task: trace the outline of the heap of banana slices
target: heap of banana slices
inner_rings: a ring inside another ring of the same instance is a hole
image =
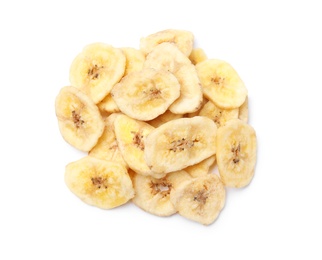
[[[77,149],[86,152],[85,156],[79,160],[68,164],[65,170],[65,182],[70,191],[86,203],[104,209],[115,208],[131,201],[145,211],[158,216],[169,216],[177,213],[186,218],[205,225],[213,224],[224,207],[227,187],[241,188],[247,186],[253,178],[256,161],[256,135],[254,130],[248,123],[248,92],[243,82],[231,65],[224,61],[216,59],[208,59],[202,48],[194,48],[194,35],[189,31],[169,29],[152,34],[140,39],[140,49],[130,48],[117,48],[104,43],[94,43],[85,47],[73,61],[70,68],[70,85],[62,88],[56,98],[55,107],[60,132],[65,141]]]

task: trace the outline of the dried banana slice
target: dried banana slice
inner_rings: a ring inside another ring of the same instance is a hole
[[[149,53],[144,64],[144,68],[153,68],[157,70],[163,69],[168,71],[174,74],[178,80],[181,86],[180,91],[180,96],[168,109],[173,113],[180,114],[191,113],[197,111],[200,107],[203,97],[200,80],[199,80],[195,66],[191,64],[190,60],[183,54],[180,51],[175,45],[167,42],[158,45]]]
[[[166,111],[166,112],[160,115],[156,118],[150,121],[148,121],[149,124],[156,128],[165,123],[173,120],[176,119],[182,118],[184,116],[181,114],[175,114],[173,113],[169,110]]]
[[[248,105],[248,96],[247,96],[244,103],[239,107],[239,113],[238,118],[245,122],[246,123],[248,123],[249,114]]]
[[[170,199],[180,215],[186,218],[200,223],[206,225],[213,223],[217,218],[223,208],[225,204],[226,194],[224,186],[220,180],[219,177],[213,174],[209,174],[209,175],[196,178],[191,179],[193,180],[183,182],[177,189],[170,193]]]
[[[76,148],[82,151],[88,151],[93,148],[102,134],[104,129],[104,122],[97,107],[90,98],[83,93],[79,89],[69,86],[68,86],[61,89],[55,101],[55,109],[59,127],[61,134],[65,140],[67,142]]]
[[[216,158],[216,156],[214,155],[194,165],[192,165],[184,169],[187,173],[189,173],[191,177],[196,178],[200,177],[201,176],[206,176],[207,174],[211,174],[210,169],[210,168],[214,166]]]
[[[205,53],[203,49],[199,48],[194,48],[191,53],[189,57],[189,58],[193,65],[195,65],[203,61],[208,59],[206,54]]]
[[[120,82],[113,87],[111,94],[119,109],[125,114],[135,119],[144,121],[151,120],[164,113],[169,107],[180,95],[180,86],[176,77],[171,73],[165,70],[145,69],[144,70],[132,73],[123,78]]]
[[[253,178],[256,161],[256,155],[257,143],[255,130],[251,126],[239,119],[234,119],[227,122],[226,125],[218,129],[216,142],[217,146],[217,150],[216,157],[219,173],[225,186],[239,188],[248,185]]]
[[[120,110],[117,105],[116,103],[110,94],[108,94],[101,102],[97,104],[98,107],[102,115],[108,115],[114,113],[120,112]]]
[[[141,38],[140,43],[140,49],[146,54],[150,53],[156,46],[164,42],[174,43],[184,55],[189,56],[193,48],[194,36],[191,32],[183,30],[179,30],[170,29],[161,31],[158,32],[150,35],[144,38]]]
[[[181,183],[192,178],[184,171],[179,171],[170,173],[166,176],[160,179],[157,179],[150,176],[144,176],[139,174],[135,174],[132,180],[136,196],[132,199],[133,203],[145,211],[158,216],[169,216],[176,213],[176,210],[173,205],[170,201],[170,192],[174,189]]]
[[[124,73],[126,64],[126,58],[122,51],[109,45],[101,43],[94,43],[85,47],[81,53],[76,56],[71,65],[70,70],[70,81],[71,85],[80,89],[85,93],[96,103],[98,103],[104,99],[104,97],[108,95],[112,88],[122,77]]]
[[[243,82],[237,73],[231,65],[224,61],[215,59],[209,59],[204,61],[197,64],[196,67],[203,89],[203,92],[205,96],[219,107],[226,109],[231,109],[240,107],[244,102],[247,95],[247,90]]]
[[[169,172],[177,171],[199,162],[215,154],[216,150],[215,144],[217,128],[214,122],[208,118],[197,116],[192,118],[182,118],[170,121],[162,125],[150,132],[145,141],[144,159],[151,170],[160,174],[165,174]]]
[[[156,173],[149,168],[144,159],[145,142],[147,135],[155,128],[147,123],[133,119],[127,116],[122,114],[122,115],[117,116],[114,122],[114,128],[118,146],[125,161],[129,167],[134,171],[140,174],[147,176],[152,176],[156,178],[160,178],[166,175],[163,173]]]
[[[126,169],[121,165],[117,163],[98,159],[93,157],[88,156],[71,163],[66,166],[65,175],[65,183],[72,192],[83,201],[88,204],[104,209],[111,209],[126,203],[128,201],[134,196],[134,191],[131,180]]]
[[[96,145],[90,150],[89,155],[103,160],[116,162],[127,168],[128,168],[127,164],[126,164],[120,151],[118,145],[114,131],[114,122],[117,116],[121,115],[117,113],[114,113],[110,115],[104,120],[105,123],[105,127],[104,131],[102,135],[99,139]]]
[[[145,59],[145,54],[140,50],[136,50],[138,49],[127,47],[123,47],[125,48],[121,48],[126,58],[126,64],[124,76],[125,76],[133,72],[136,72],[142,70]]]
[[[218,128],[225,124],[229,120],[238,118],[239,110],[240,109],[223,109],[217,106],[212,102],[208,101],[200,111],[199,115],[201,116],[205,116],[213,120],[216,124]]]

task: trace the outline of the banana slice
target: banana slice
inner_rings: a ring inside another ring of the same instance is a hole
[[[120,83],[116,84],[113,88],[111,93],[114,100],[122,112],[132,118],[144,121],[151,120],[164,113],[169,107],[180,95],[180,86],[178,81],[174,75],[168,71],[151,69],[145,69],[139,72],[133,72],[122,79]]]
[[[183,30],[179,30],[169,29],[167,30],[160,31],[158,32],[150,35],[144,38],[141,38],[140,43],[140,49],[146,54],[150,53],[156,46],[164,42],[167,42],[174,43],[184,55],[189,56],[193,48],[194,36],[191,32]]]
[[[231,109],[240,107],[245,101],[247,94],[247,90],[243,82],[237,73],[231,65],[224,61],[219,60],[215,59],[209,59],[204,61],[197,64],[196,67],[203,89],[203,92],[206,97],[218,106],[225,109]]]
[[[225,186],[239,188],[248,185],[253,178],[256,161],[256,156],[257,144],[255,131],[251,126],[239,119],[234,119],[227,122],[226,125],[218,129],[216,142],[217,146],[217,150],[216,157],[219,173]]]
[[[59,129],[65,141],[81,151],[88,151],[93,148],[102,134],[104,129],[104,122],[97,107],[90,98],[83,93],[79,89],[69,86],[68,86],[61,89],[55,101],[55,110],[58,121]]]
[[[158,45],[149,53],[144,64],[144,68],[153,68],[157,70],[161,69],[166,70],[174,74],[178,80],[181,86],[180,91],[180,96],[169,108],[172,113],[180,114],[191,113],[197,111],[200,107],[203,97],[201,85],[195,66],[191,64],[190,59],[180,52],[180,51],[175,45],[171,43],[166,42]]]
[[[198,116],[200,112],[204,106],[208,101],[208,99],[203,96],[203,98],[199,109],[196,111],[192,113],[188,113],[183,116],[188,117],[190,118],[196,116]]]
[[[111,209],[126,203],[128,201],[134,196],[134,191],[131,180],[127,172],[126,168],[117,163],[98,159],[93,157],[88,156],[71,163],[66,166],[65,175],[65,183],[72,192],[83,201],[88,204],[104,209]]]
[[[109,45],[101,43],[95,43],[87,46],[82,51],[73,61],[70,68],[70,79],[71,85],[80,89],[92,99],[94,103],[98,103],[103,100],[105,96],[107,96],[112,88],[122,77],[124,73],[126,64],[126,58],[122,51]]]
[[[206,176],[207,174],[211,174],[210,169],[210,168],[214,166],[216,158],[216,156],[214,155],[194,165],[192,165],[184,169],[187,173],[189,173],[191,177],[196,178],[200,177],[201,176]]]
[[[213,174],[208,175],[197,178],[187,181],[183,182],[177,189],[170,193],[170,200],[173,204],[177,210],[180,215],[186,218],[200,223],[204,225],[208,225],[214,222],[223,208],[225,204],[226,193],[224,186],[220,180],[219,177]]]
[[[192,118],[182,118],[170,121],[156,128],[150,132],[145,141],[144,159],[151,170],[160,174],[165,174],[169,172],[177,171],[199,162],[215,154],[216,150],[215,144],[217,128],[214,122],[208,118],[197,116]]]
[[[205,116],[213,120],[216,124],[218,128],[225,124],[229,120],[238,118],[239,110],[240,109],[223,109],[217,106],[212,102],[208,101],[200,111],[199,115],[201,116]]]
[[[152,176],[156,178],[161,178],[166,175],[163,173],[156,173],[149,168],[144,159],[145,142],[147,135],[155,128],[147,123],[133,119],[123,114],[116,117],[114,123],[114,128],[118,146],[123,157],[128,166],[134,171],[140,174],[147,176]]]
[[[189,58],[193,65],[195,65],[203,61],[208,59],[206,54],[205,53],[203,49],[199,48],[194,48],[191,53],[189,57]]]
[[[117,113],[113,113],[104,120],[105,122],[105,127],[104,131],[102,135],[99,139],[96,145],[90,150],[89,155],[94,157],[108,161],[111,161],[119,163],[126,168],[128,168],[127,164],[126,164],[120,151],[118,145],[114,131],[114,122],[117,116],[121,115]]]
[[[176,119],[182,118],[184,116],[181,114],[175,114],[173,113],[169,110],[166,111],[166,112],[160,115],[156,118],[150,121],[148,121],[149,124],[156,128],[165,123],[173,120]]]
[[[245,122],[246,123],[248,123],[249,112],[248,109],[248,96],[247,96],[244,103],[239,107],[239,113],[238,118]]]
[[[176,210],[173,205],[170,201],[170,192],[174,189],[181,183],[192,178],[184,171],[178,171],[176,172],[170,173],[166,176],[160,179],[157,179],[150,176],[144,176],[139,174],[135,174],[133,178],[133,184],[135,192],[135,196],[132,200],[133,203],[145,211],[158,216],[169,216],[176,213]]]
[[[108,94],[101,102],[97,104],[98,107],[101,113],[101,114],[108,115],[114,113],[120,112],[120,110],[117,105],[116,103],[110,94]]]
[[[127,47],[123,47],[125,48],[121,48],[126,58],[126,64],[124,76],[125,76],[131,73],[132,72],[136,72],[142,70],[145,59],[145,54],[140,50],[136,50],[138,49]]]

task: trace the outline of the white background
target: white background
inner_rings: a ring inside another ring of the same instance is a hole
[[[0,180],[0,259],[125,259],[125,257],[139,259],[288,259],[296,257],[300,259],[322,259],[322,229],[322,168],[321,114],[322,62],[322,16],[319,1],[146,1],[90,1],[1,1],[0,6],[0,117],[1,121],[0,134],[1,161]],[[250,101],[250,124],[255,128],[258,138],[258,158],[255,176],[249,187],[240,190],[228,189],[226,205],[216,222],[209,226],[204,226],[176,215],[164,218],[151,215],[130,204],[112,210],[104,211],[84,204],[67,189],[63,180],[65,164],[85,156],[63,141],[58,129],[54,106],[54,100],[61,87],[69,84],[69,67],[72,60],[87,44],[100,41],[119,47],[139,47],[139,38],[167,28],[190,30],[195,34],[196,46],[202,47],[210,58],[219,58],[227,61],[236,69],[248,88]]]

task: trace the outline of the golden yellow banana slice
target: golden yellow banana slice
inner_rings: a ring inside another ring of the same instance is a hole
[[[56,98],[55,105],[55,109],[59,127],[61,133],[66,142],[67,142],[76,148],[82,151],[88,151],[93,148],[102,134],[104,129],[104,122],[97,107],[90,98],[83,93],[79,89],[69,86],[62,88]]]
[[[141,38],[140,43],[140,49],[146,54],[150,53],[156,46],[164,42],[167,42],[175,44],[178,48],[184,55],[189,56],[191,52],[193,47],[194,37],[192,33],[188,31],[182,30],[169,29],[167,30],[160,31],[158,32],[150,35],[144,38]]]
[[[133,72],[122,79],[120,83],[116,84],[113,88],[111,94],[119,109],[125,114],[135,119],[144,121],[151,120],[164,113],[169,107],[180,95],[180,86],[176,77],[171,73],[165,70],[145,69],[138,72]]]
[[[145,59],[145,54],[140,50],[136,50],[138,49],[127,47],[123,47],[125,48],[121,48],[126,58],[126,64],[124,76],[125,76],[133,72],[136,72],[142,70]]]
[[[193,65],[195,65],[203,61],[208,59],[206,54],[205,53],[203,49],[199,48],[194,48],[191,53],[189,57],[189,58],[191,61]]]
[[[183,182],[176,190],[172,191],[170,195],[170,199],[174,206],[177,210],[180,215],[186,218],[200,223],[205,225],[209,225],[215,221],[219,215],[225,204],[226,193],[224,186],[218,176],[211,174],[207,174],[209,175],[191,179],[191,180]]]
[[[200,177],[201,176],[206,176],[207,174],[211,174],[210,169],[210,168],[214,166],[216,158],[216,156],[214,155],[196,164],[190,166],[186,168],[184,168],[185,171],[190,174],[191,177],[196,178]]]
[[[216,124],[218,128],[225,124],[229,120],[238,118],[239,113],[239,109],[223,109],[215,105],[212,101],[208,101],[203,107],[200,111],[199,115],[201,116],[205,116],[213,120]]]
[[[125,71],[126,61],[125,55],[123,54],[122,50],[103,43],[94,43],[85,47],[81,53],[76,56],[71,65],[70,70],[70,81],[71,85],[80,89],[85,93],[96,103],[98,103],[104,99],[110,92],[112,88],[122,77]]]
[[[239,107],[239,113],[238,118],[247,123],[248,123],[249,114],[248,103],[248,96],[247,96],[244,103]]]
[[[116,103],[110,94],[108,94],[101,102],[97,104],[98,107],[102,115],[111,115],[109,114],[120,112],[120,110],[117,105]]]
[[[178,186],[182,182],[191,178],[185,171],[178,171],[167,174],[164,178],[158,179],[148,176],[144,176],[139,174],[135,174],[133,178],[133,184],[136,196],[132,199],[133,203],[145,211],[158,216],[169,216],[176,213],[176,210],[173,205],[170,201],[170,192]]]
[[[243,82],[237,73],[231,65],[224,61],[215,59],[209,59],[204,61],[197,64],[196,67],[202,86],[204,95],[215,104],[220,108],[229,109],[237,108],[241,106],[245,101],[247,94],[247,90]]]
[[[257,143],[255,130],[250,125],[239,119],[234,119],[229,121],[223,126],[218,129],[217,134],[217,141],[216,139],[217,149],[216,158],[219,172],[222,180],[225,186],[240,188],[249,184],[253,177],[256,161]]]
[[[160,174],[165,174],[169,172],[177,171],[199,162],[215,154],[216,150],[216,144],[215,146],[217,127],[213,121],[206,117],[197,116],[192,118],[182,118],[170,121],[156,128],[149,133],[145,140],[145,144],[144,157],[147,164],[151,170]]]
[[[131,180],[126,169],[120,164],[99,159],[88,156],[71,163],[66,166],[65,175],[65,182],[69,189],[78,197],[87,204],[104,209],[111,209],[126,203],[128,201],[134,196],[134,191]]]

